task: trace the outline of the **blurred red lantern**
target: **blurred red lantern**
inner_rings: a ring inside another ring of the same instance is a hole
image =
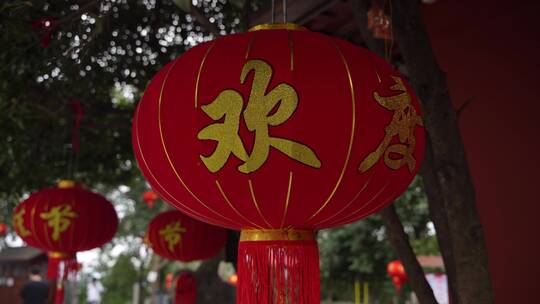
[[[236,274],[231,275],[227,280],[227,283],[232,284],[230,285],[236,286],[238,282],[238,275]]]
[[[404,268],[402,264],[399,260],[396,260],[389,263],[388,263],[387,267],[387,271],[388,275],[392,278],[392,283],[393,283],[395,287],[398,294],[403,284],[408,281],[408,278]]]
[[[146,203],[148,207],[148,208],[152,209],[154,206],[155,202],[158,198],[157,194],[155,192],[151,191],[145,191],[143,194],[143,199]]]
[[[52,279],[58,278],[58,268],[60,262],[64,262],[65,273],[70,270],[76,271],[78,267],[75,257],[77,251],[83,251],[98,247],[109,241],[116,232],[118,224],[117,216],[112,204],[102,196],[82,188],[72,181],[61,181],[57,188],[47,188],[34,193],[15,208],[13,222],[16,233],[27,243],[31,246],[48,252],[49,260],[48,277]]]
[[[196,300],[196,279],[194,275],[190,272],[182,272],[177,279],[175,294],[175,304],[194,304]]]
[[[149,84],[135,114],[133,129],[133,144],[139,166],[154,190],[163,198],[188,215],[211,224],[242,230],[238,263],[239,286],[238,303],[257,303],[287,295],[289,302],[319,303],[318,253],[314,230],[338,226],[358,220],[385,207],[406,189],[419,168],[424,148],[423,124],[417,99],[404,78],[381,58],[373,53],[342,40],[311,32],[292,24],[261,25],[248,33],[232,35],[194,47],[161,70]]]
[[[8,225],[4,223],[0,223],[0,237],[4,237],[7,233],[9,229]]]
[[[225,244],[227,234],[225,229],[207,224],[193,219],[176,210],[172,210],[159,214],[149,223],[147,234],[150,245],[154,252],[164,258],[186,262],[207,259],[216,255],[222,250]]]
[[[173,279],[173,275],[172,273],[168,273],[165,278],[165,280],[166,288],[169,289],[172,287]]]

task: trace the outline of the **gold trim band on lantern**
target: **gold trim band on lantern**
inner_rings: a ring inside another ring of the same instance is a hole
[[[65,253],[61,252],[48,252],[48,256],[49,258],[58,259],[65,259],[69,258],[74,257],[74,254]]]
[[[272,23],[268,24],[262,24],[252,27],[247,31],[249,32],[253,32],[261,30],[274,30],[278,29],[295,30],[299,30],[304,31],[308,30],[304,27],[300,25],[292,23]]]
[[[58,188],[64,189],[69,188],[75,188],[77,184],[76,183],[75,181],[71,180],[60,180],[58,183]]]
[[[316,233],[312,230],[281,229],[266,229],[262,230],[254,229],[247,229],[242,231],[241,229],[240,242],[245,241],[308,241],[315,240]]]

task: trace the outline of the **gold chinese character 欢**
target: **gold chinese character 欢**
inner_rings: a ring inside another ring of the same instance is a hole
[[[48,212],[45,212],[40,215],[41,218],[47,221],[47,225],[52,228],[52,240],[58,241],[60,237],[60,234],[68,229],[72,222],[72,219],[76,218],[79,215],[72,210],[72,206],[66,204],[64,205],[60,205],[53,208]]]
[[[199,156],[210,172],[217,172],[224,166],[231,154],[244,162],[238,168],[239,172],[246,173],[253,172],[260,168],[266,161],[269,155],[271,146],[295,160],[315,168],[321,168],[321,163],[314,151],[304,144],[287,139],[270,136],[269,131],[270,126],[277,126],[282,124],[292,116],[298,105],[298,96],[294,88],[286,83],[281,83],[267,92],[273,71],[269,64],[261,60],[249,60],[243,67],[240,78],[241,85],[245,83],[249,72],[254,71],[253,81],[248,102],[245,109],[242,113],[244,103],[243,97],[236,90],[228,89],[223,91],[209,104],[202,106],[202,110],[211,118],[216,121],[223,118],[223,123],[214,123],[207,126],[198,133],[197,138],[203,140],[213,140],[218,142],[216,148],[210,156]],[[251,154],[247,152],[238,133],[242,114],[248,131],[254,132],[254,140]]]
[[[18,233],[21,237],[25,237],[31,235],[31,232],[25,228],[24,223],[24,217],[23,219],[25,212],[26,212],[25,207],[22,207],[16,214],[15,212],[13,219],[14,225]]]
[[[389,88],[395,91],[399,91],[399,94],[390,96],[381,96],[377,91],[373,95],[374,99],[382,106],[388,110],[393,111],[393,116],[391,122],[385,127],[385,136],[375,151],[371,152],[361,163],[359,167],[359,172],[367,172],[384,154],[384,163],[390,168],[396,170],[406,164],[411,173],[416,165],[416,161],[413,155],[415,149],[416,143],[414,132],[417,125],[423,126],[423,121],[414,108],[411,103],[411,97],[407,91],[401,78],[392,76],[395,84]],[[391,143],[392,139],[397,136],[399,143]],[[393,156],[398,155],[398,157]]]
[[[176,245],[181,242],[182,234],[186,232],[185,228],[181,227],[181,223],[179,221],[177,222],[171,223],[169,224],[164,228],[159,231],[159,235],[161,235],[166,242],[167,242],[169,251],[173,252]]]

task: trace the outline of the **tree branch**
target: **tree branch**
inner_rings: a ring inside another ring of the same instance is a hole
[[[437,304],[437,303],[432,290],[426,279],[422,268],[418,261],[409,241],[408,235],[405,233],[404,228],[397,214],[394,206],[391,205],[379,212],[387,230],[388,237],[392,246],[398,255],[410,280],[410,284],[419,301],[420,304]]]
[[[220,32],[216,25],[210,22],[208,18],[195,6],[191,4],[190,13],[190,14],[194,16],[197,21],[198,22],[208,31],[213,34],[216,38],[221,36]]]

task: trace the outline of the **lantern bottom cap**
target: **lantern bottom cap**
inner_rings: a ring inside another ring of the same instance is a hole
[[[314,241],[316,238],[316,233],[314,230],[294,229],[241,229],[240,242],[253,241]]]
[[[74,257],[76,255],[73,253],[67,253],[55,251],[50,251],[52,252],[48,252],[48,257],[52,258],[61,259],[65,259]]]

